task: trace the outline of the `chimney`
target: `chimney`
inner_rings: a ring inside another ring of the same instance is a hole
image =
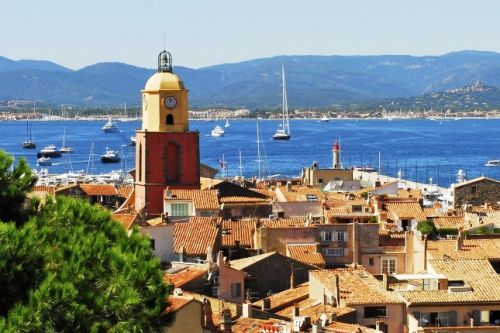
[[[185,247],[183,245],[181,248],[181,251],[179,255],[179,260],[180,262],[184,262],[185,257],[184,259],[184,257],[186,253]]]
[[[264,298],[263,301],[261,310],[264,311],[269,311],[269,310],[271,306],[271,300],[268,298]]]
[[[294,269],[293,262],[291,266],[290,283],[290,289],[292,290],[296,287],[295,284]]]
[[[232,330],[232,324],[231,313],[229,309],[224,309],[220,315],[220,329],[226,332],[231,332]]]
[[[287,181],[286,186],[286,190],[287,192],[291,192],[291,182],[289,181]]]
[[[383,285],[384,290],[388,291],[389,290],[388,275],[387,273],[383,273],[382,279]]]
[[[340,290],[339,275],[337,274],[335,274],[334,287],[335,285],[335,299],[336,303],[335,306],[338,307],[340,306]]]
[[[295,304],[292,310],[292,319],[297,318],[300,316],[300,308],[298,304]]]
[[[246,302],[242,304],[242,317],[247,318],[252,318],[252,313],[253,307],[252,309],[252,304],[248,302]]]
[[[462,249],[464,237],[463,232],[462,230],[459,230],[459,233],[456,242],[456,251],[460,251]]]

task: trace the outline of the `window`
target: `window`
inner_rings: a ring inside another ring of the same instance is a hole
[[[365,307],[364,310],[364,318],[375,318],[386,317],[386,307],[384,306],[372,306],[368,307]]]
[[[325,255],[328,256],[335,256],[337,257],[344,256],[345,250],[344,248],[325,248],[324,251]]]
[[[150,239],[150,243],[152,250],[155,250],[155,239]]]
[[[381,273],[394,274],[396,271],[396,260],[394,259],[382,259],[381,262]]]
[[[375,258],[371,257],[369,259],[369,266],[374,266],[374,259]]]
[[[360,205],[353,205],[352,208],[352,212],[362,212],[362,206]]]
[[[189,204],[187,203],[172,203],[171,206],[171,216],[190,216],[189,211]]]
[[[172,114],[168,114],[166,117],[166,124],[169,125],[173,125],[174,123],[174,119]]]
[[[323,179],[321,178],[318,179],[318,184],[322,184],[323,183]]]
[[[472,195],[476,195],[477,193],[477,187],[475,186],[471,186],[471,193]]]
[[[322,240],[325,241],[332,241],[332,232],[328,232],[324,231],[322,233]]]
[[[318,201],[318,197],[316,195],[312,194],[307,194],[306,197],[307,201],[308,201],[312,202],[311,201],[315,202]]]
[[[345,232],[336,232],[335,235],[336,233],[335,238],[335,240],[341,242],[346,242],[347,238],[347,233]]]
[[[231,283],[231,298],[237,298],[241,297],[241,283]]]
[[[422,312],[420,313],[415,311],[414,316],[419,322],[419,327],[436,327],[451,326],[455,326],[457,322],[456,319],[456,311],[451,311],[449,312]]]

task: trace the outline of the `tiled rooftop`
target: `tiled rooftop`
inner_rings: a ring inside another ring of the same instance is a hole
[[[206,270],[198,269],[188,268],[184,270],[177,273],[171,274],[165,273],[164,279],[166,283],[171,283],[177,288],[182,288],[186,284],[203,276],[206,272]]]
[[[298,302],[303,301],[307,299],[309,294],[309,283],[304,283],[299,285],[293,289],[288,289],[281,292],[275,294],[265,298],[270,300],[270,311],[274,312],[290,306]],[[262,308],[263,303],[263,299],[253,302],[253,305]]]
[[[87,195],[92,196],[103,195],[110,196],[117,195],[117,191],[114,185],[108,184],[80,184],[80,187],[83,192]]]
[[[310,271],[310,276],[313,276],[321,282],[328,289],[333,292],[335,291],[335,275],[339,275],[340,296],[341,300],[348,306],[358,304],[385,304],[402,303],[402,300],[394,293],[383,289],[382,283],[360,266],[356,268],[351,268],[327,270],[322,270]]]
[[[380,331],[377,331],[377,330],[356,324],[352,324],[335,321],[325,327],[325,331],[329,333],[332,332],[337,333],[376,333]]]
[[[137,213],[133,213],[131,214],[112,214],[112,218],[117,221],[121,223],[125,229],[126,230],[128,231],[132,226],[137,217]]]
[[[434,216],[433,221],[437,229],[456,229],[463,228],[465,224],[465,221],[464,216],[442,216],[440,217],[435,217]]]
[[[202,256],[206,255],[208,247],[213,249],[216,244],[215,244],[220,225],[222,222],[222,218],[202,217],[193,217],[186,223],[176,223],[174,226],[174,249],[175,253],[181,253],[184,248],[186,254],[193,256],[197,255]]]
[[[271,228],[280,228],[299,227],[306,227],[305,220],[305,218],[289,218],[283,219],[279,218],[281,219],[261,219],[260,222],[264,227]]]
[[[457,251],[457,240],[429,240],[427,249],[430,258],[435,259],[449,258],[454,259],[459,259],[463,258],[472,259],[491,259],[500,260],[500,238],[495,238],[491,239],[464,239],[461,247],[459,251]]]
[[[180,296],[170,296],[167,301],[167,307],[164,312],[170,313],[171,312],[175,312],[179,310],[194,300],[193,299],[192,297]]]
[[[399,293],[411,304],[461,303],[494,302],[498,304],[500,301],[500,276],[493,268],[488,260],[484,259],[444,259],[442,260],[430,260],[429,265],[436,273],[445,275],[450,281],[457,280],[464,281],[466,287],[472,287],[472,291],[459,291],[451,292],[447,290],[415,291],[404,291]]]
[[[244,219],[236,221],[228,220],[227,219],[222,221],[223,232],[222,237],[222,245],[225,247],[230,247],[235,246],[237,241],[239,242],[239,246],[242,247],[253,248],[253,234],[255,230],[256,220],[250,219]]]
[[[394,220],[398,218],[401,219],[414,219],[418,221],[422,221],[426,220],[426,216],[423,211],[419,203],[417,202],[387,202],[386,206],[389,216]]]
[[[321,253],[317,252],[317,244],[287,244],[287,255],[292,258],[299,261],[307,264],[316,266],[322,268],[325,266],[325,261]]]
[[[292,319],[292,311],[296,305],[299,307],[299,312],[300,316],[307,316],[311,317],[311,320],[314,321],[318,319],[323,313],[330,314],[336,314],[337,316],[341,316],[356,311],[355,309],[347,307],[336,307],[326,304],[324,304],[320,301],[313,299],[307,299],[297,302],[275,313],[279,315],[285,316]]]
[[[172,200],[183,200],[192,201],[196,209],[211,210],[219,210],[219,203],[216,190],[170,190],[171,196],[169,197],[165,196],[165,201]]]
[[[281,201],[289,202],[298,201],[308,201],[308,196],[311,198],[316,196],[316,200],[321,202],[326,199],[326,197],[319,187],[312,187],[295,185],[291,185],[289,191],[286,186],[276,186],[276,194],[280,202]]]

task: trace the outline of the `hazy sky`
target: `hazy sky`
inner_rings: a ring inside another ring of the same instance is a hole
[[[286,54],[347,55],[401,54],[422,55],[438,55],[453,51],[468,49],[495,51],[500,52],[500,1],[496,0],[385,0],[142,0],[0,0],[0,55],[13,59],[45,59],[76,69],[98,62],[119,61],[143,67],[156,67],[156,55],[163,47],[163,36],[166,35],[166,46],[173,54],[174,65],[197,67]]]

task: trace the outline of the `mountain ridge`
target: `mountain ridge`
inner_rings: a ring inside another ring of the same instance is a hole
[[[213,65],[195,69],[181,66],[174,67],[174,72],[181,77],[190,91],[190,106],[195,107],[222,106],[226,107],[279,108],[281,103],[281,63],[285,67],[290,108],[329,107],[334,105],[361,104],[371,101],[416,96],[464,87],[481,81],[492,87],[500,87],[500,54],[495,52],[467,50],[448,53],[440,56],[387,55],[365,56],[346,56],[286,55]],[[154,70],[117,62],[103,62],[73,70],[49,61],[39,60],[24,60],[16,61],[0,56],[0,99],[23,99],[36,100],[46,104],[71,104],[81,106],[112,106],[125,102],[138,105],[140,100],[140,91]]]

